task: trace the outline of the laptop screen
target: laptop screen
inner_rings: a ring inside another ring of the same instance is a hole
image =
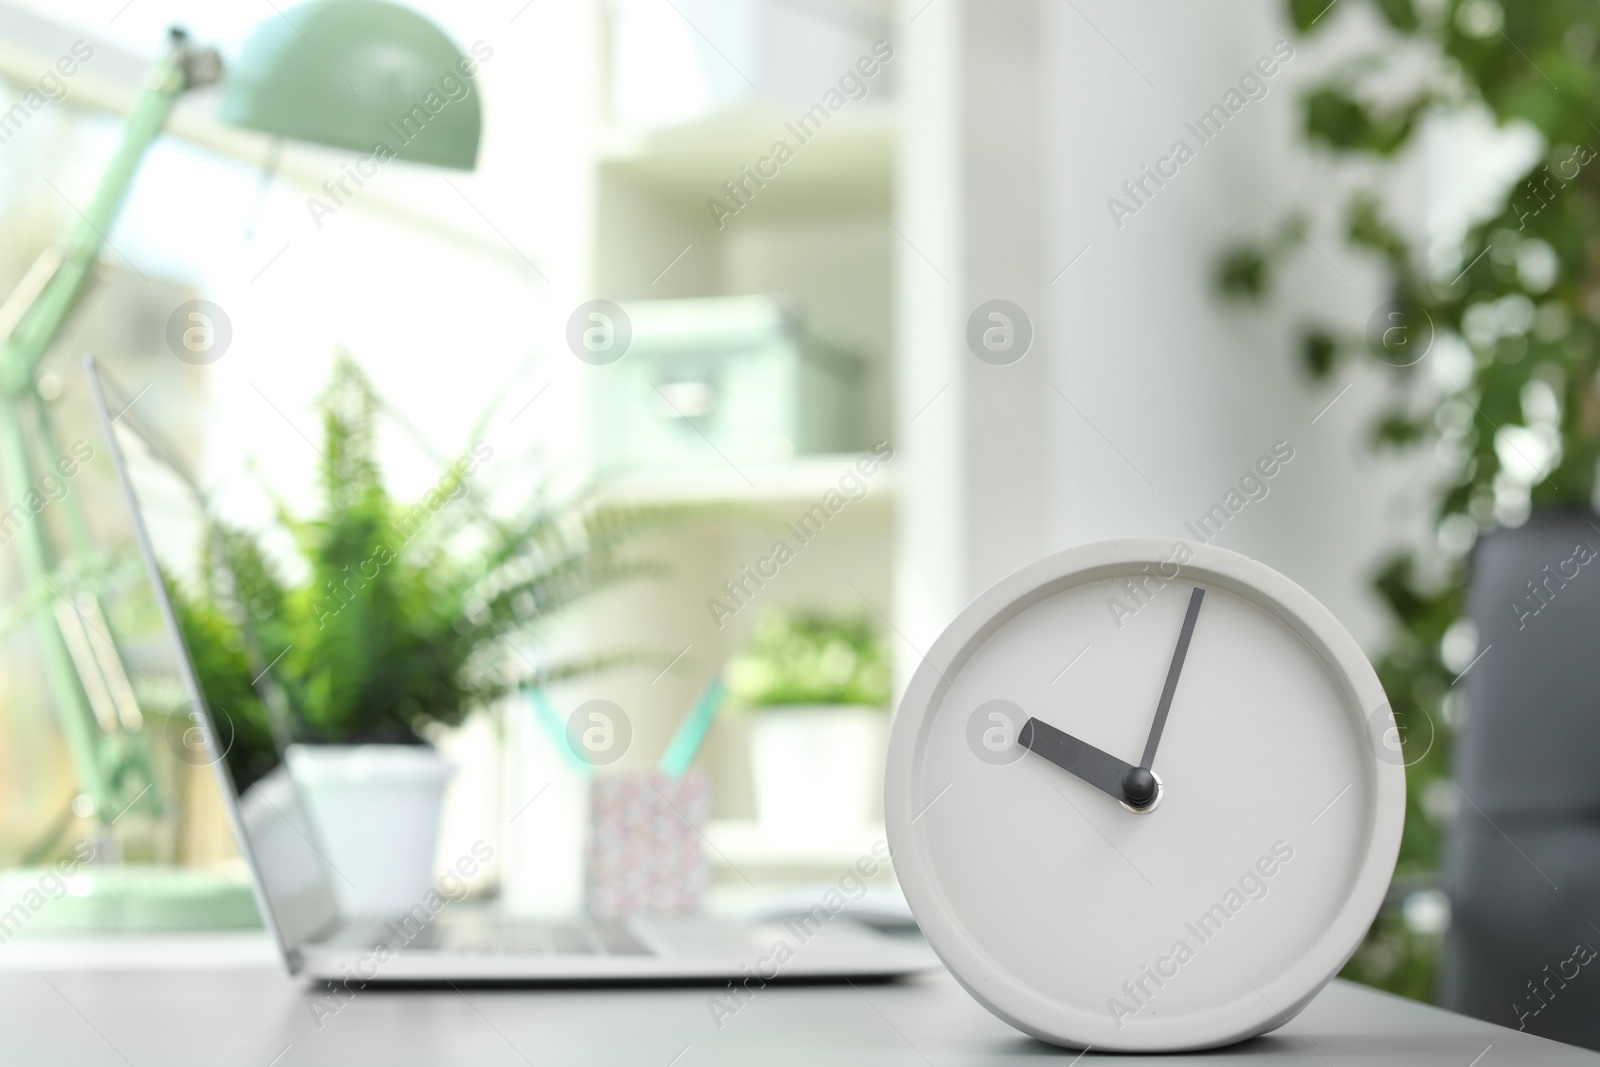
[[[271,674],[271,662],[284,650],[264,646],[250,612],[236,596],[248,583],[238,580],[239,559],[226,527],[208,506],[196,472],[186,468],[181,452],[142,419],[134,399],[89,361],[91,392],[137,539],[139,559],[111,560],[111,569],[143,566],[144,585],[127,596],[145,596],[160,617],[165,648],[139,648],[136,660],[180,685],[189,710],[166,740],[174,755],[187,763],[212,765],[233,823],[235,837],[255,879],[258,901],[270,914],[264,916],[294,966],[296,946],[338,924],[339,914],[325,856],[281,756],[288,741],[286,704]]]

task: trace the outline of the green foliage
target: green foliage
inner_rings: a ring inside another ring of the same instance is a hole
[[[1412,0],[1376,0],[1376,5],[1389,24],[1396,29],[1406,33],[1412,31],[1420,27],[1420,20]]]
[[[544,662],[535,649],[562,612],[599,591],[662,570],[658,563],[629,555],[628,546],[649,531],[687,519],[702,510],[675,506],[623,507],[587,501],[557,508],[538,495],[507,520],[491,514],[474,480],[494,451],[480,441],[450,464],[434,488],[410,505],[393,500],[385,488],[375,453],[380,402],[355,363],[341,357],[321,405],[324,433],[320,510],[311,518],[298,517],[280,502],[277,518],[297,549],[299,580],[289,581],[253,533],[213,521],[202,563],[203,589],[178,591],[178,611],[205,689],[236,737],[229,759],[242,786],[274,763],[277,749],[290,740],[319,743],[415,743],[426,724],[456,725],[471,711],[523,686],[548,683],[642,658],[638,653],[618,653],[575,662]]]
[[[1425,99],[1414,100],[1400,107],[1381,108],[1363,101],[1339,86],[1328,85],[1309,91],[1305,99],[1304,130],[1309,141],[1339,151],[1361,151],[1389,157],[1406,144],[1415,128],[1417,119],[1429,102]]]
[[[1243,301],[1258,302],[1267,297],[1272,272],[1279,262],[1303,241],[1302,230],[1307,221],[1303,216],[1287,219],[1274,237],[1260,244],[1246,242],[1236,245],[1224,253],[1219,264],[1217,276],[1218,287],[1226,297]]]
[[[227,749],[230,766],[237,782],[246,785],[270,771],[277,761],[276,748],[260,698],[249,682],[253,674],[235,623],[223,614],[215,602],[181,595],[173,598],[174,609],[217,727],[217,743]],[[180,589],[167,575],[168,588]]]
[[[730,662],[728,672],[729,689],[737,702],[746,707],[809,704],[842,704],[886,707],[890,697],[889,654],[885,644],[866,619],[845,619],[816,614],[789,616],[772,612],[758,622],[751,650]]]
[[[1224,294],[1234,298],[1259,299],[1265,295],[1269,265],[1268,257],[1259,248],[1249,245],[1240,245],[1228,251],[1223,257],[1219,267],[1219,285]]]
[[[1289,0],[1289,12],[1291,23],[1299,33],[1307,33],[1317,21],[1339,2],[1339,0]]]
[[[1303,360],[1309,374],[1315,379],[1323,379],[1331,374],[1335,366],[1338,354],[1337,339],[1328,331],[1317,327],[1305,332],[1302,339]]]
[[[1289,7],[1290,19],[1297,31],[1306,33],[1338,4],[1341,0],[1290,0]],[[1388,23],[1396,29],[1408,32],[1417,28],[1419,24],[1418,14],[1412,0],[1375,0],[1375,5]]]
[[[1347,210],[1347,237],[1352,244],[1378,253],[1397,269],[1404,270],[1409,253],[1405,239],[1381,216],[1381,205],[1376,196],[1363,192],[1355,195]]]
[[[1369,54],[1341,67],[1303,97],[1303,131],[1308,144],[1370,178],[1373,187],[1352,194],[1346,209],[1346,239],[1387,271],[1391,300],[1373,333],[1341,333],[1319,323],[1305,326],[1300,357],[1313,380],[1327,379],[1345,359],[1365,354],[1387,365],[1394,396],[1371,430],[1374,447],[1430,450],[1443,461],[1435,492],[1438,542],[1387,560],[1374,585],[1398,623],[1393,641],[1375,664],[1404,735],[1410,803],[1396,878],[1424,883],[1438,868],[1444,805],[1428,803],[1447,784],[1453,672],[1440,655],[1444,635],[1463,610],[1467,551],[1478,530],[1522,522],[1530,505],[1592,506],[1600,442],[1596,292],[1600,292],[1600,164],[1595,163],[1600,139],[1600,8],[1572,0],[1451,0],[1419,7],[1405,0],[1369,0],[1394,33]],[[1379,189],[1388,163],[1407,153],[1430,114],[1461,108],[1484,108],[1497,123],[1526,122],[1542,135],[1547,151],[1467,235],[1454,262],[1432,267],[1386,216]],[[1398,913],[1382,915],[1345,975],[1411,996],[1430,997],[1436,947],[1432,938],[1408,931]],[[1248,286],[1234,285],[1249,249],[1232,248],[1218,261],[1217,277],[1225,292],[1248,297],[1267,292],[1282,250],[1262,255],[1268,268]],[[1385,72],[1415,61],[1420,50],[1436,67],[1422,90],[1396,101],[1383,84]],[[1289,19],[1302,34],[1319,34],[1343,15],[1322,0],[1288,0]],[[1530,434],[1555,448],[1549,464],[1530,479],[1515,467],[1517,434]],[[1410,346],[1432,338],[1425,358],[1391,345],[1391,336]]]

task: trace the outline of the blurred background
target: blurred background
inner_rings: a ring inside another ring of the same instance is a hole
[[[921,653],[972,595],[1044,552],[1120,535],[1191,539],[1263,454],[1293,455],[1264,495],[1223,511],[1202,536],[1280,569],[1329,606],[1377,663],[1403,734],[1411,804],[1394,891],[1346,976],[1534,1032],[1600,1047],[1600,979],[1582,977],[1600,939],[1600,740],[1595,498],[1600,191],[1600,14],[1560,0],[1296,0],[1281,4],[998,0],[600,0],[407,4],[451,50],[386,152],[338,142],[336,114],[249,97],[290,38],[335,51],[313,9],[148,0],[0,1],[0,281],[7,431],[0,532],[0,868],[0,916],[53,864],[72,863],[78,886],[25,923],[27,936],[103,928],[246,927],[258,922],[215,785],[174,681],[133,667],[155,617],[109,592],[133,536],[90,411],[81,357],[92,352],[203,496],[207,536],[170,532],[186,627],[208,691],[224,693],[234,779],[252,782],[290,739],[306,754],[295,779],[336,813],[350,781],[382,776],[415,814],[369,832],[410,837],[428,877],[482,839],[494,846],[470,890],[530,912],[757,908],[830,882],[881,838],[881,764],[890,707]],[[648,853],[654,823],[622,784],[628,776],[663,783],[696,828],[639,880],[633,859],[595,850],[597,826]],[[398,744],[435,758],[423,771],[317,762],[313,748]],[[74,261],[62,248],[90,255],[56,332],[36,312]],[[148,72],[164,63],[192,85],[152,112]],[[865,901],[890,916],[901,906],[886,865]],[[301,72],[341,98],[339,62]],[[401,42],[415,27],[367,10]]]

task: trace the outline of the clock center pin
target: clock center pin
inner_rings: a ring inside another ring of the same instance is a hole
[[[1162,785],[1159,778],[1150,769],[1136,766],[1130,768],[1124,773],[1121,783],[1124,799],[1124,806],[1130,810],[1143,814],[1154,810],[1161,797]]]

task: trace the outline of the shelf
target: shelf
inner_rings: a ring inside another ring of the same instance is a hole
[[[802,868],[843,872],[862,858],[875,856],[874,845],[881,851],[886,832],[881,825],[869,825],[821,839],[808,838],[796,840],[776,838],[765,833],[758,822],[739,820],[714,820],[706,826],[706,836],[713,847],[712,861],[717,867],[741,869]]]
[[[856,469],[855,463],[870,453],[841,453],[803,456],[782,464],[760,466],[742,465],[737,469],[728,464],[715,468],[634,473],[608,480],[601,490],[606,499],[628,503],[728,503],[783,504],[819,502],[828,491],[838,491],[840,479]],[[850,502],[850,509],[882,506],[893,499],[895,484],[893,464],[880,464],[872,476],[861,478],[867,487],[866,495]]]
[[[726,198],[722,183],[741,178],[743,166],[754,167],[782,139],[794,153],[783,165],[767,164],[766,169],[777,169],[751,197],[748,211],[755,215],[888,212],[892,195],[897,116],[890,104],[865,104],[841,111],[803,142],[790,127],[792,117],[765,107],[736,108],[704,120],[649,131],[613,126],[600,134],[599,162],[603,169],[701,212],[710,197]]]

